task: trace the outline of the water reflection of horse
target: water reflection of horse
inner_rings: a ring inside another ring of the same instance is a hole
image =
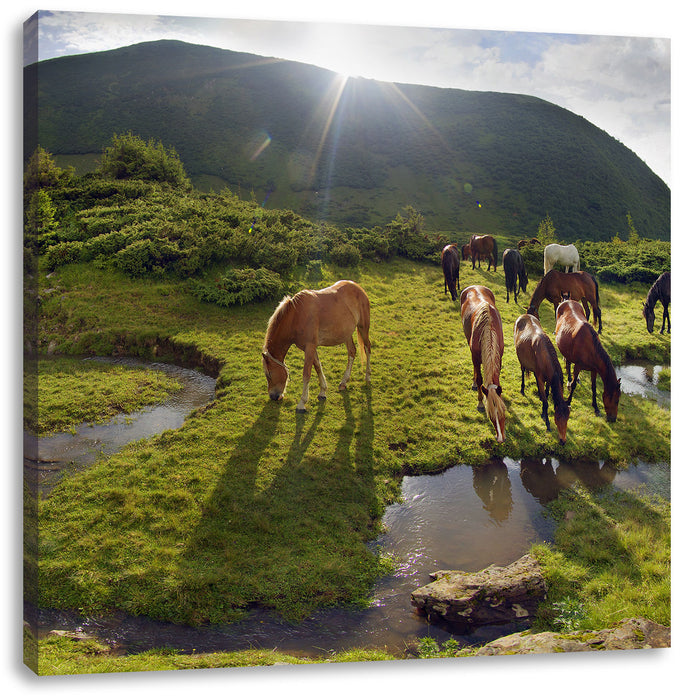
[[[456,244],[449,244],[444,247],[441,254],[441,260],[444,277],[444,294],[449,290],[453,301],[457,301],[457,292],[460,286],[459,280],[460,260],[460,255]]]
[[[463,290],[460,299],[463,329],[471,351],[474,373],[472,389],[478,390],[478,411],[484,411],[484,395],[485,397],[485,412],[495,427],[498,443],[503,442],[505,438],[505,405],[501,397],[502,391],[499,380],[504,344],[501,317],[495,305],[495,299],[491,290],[481,285],[472,285]]]
[[[578,271],[580,266],[580,261],[578,251],[574,245],[562,245],[553,243],[548,245],[544,248],[544,274],[548,272],[553,268],[555,264],[562,264],[565,268],[565,272],[568,272],[570,268],[574,271]]]
[[[525,372],[533,372],[537,383],[538,394],[542,404],[542,417],[549,432],[550,424],[548,416],[548,397],[551,392],[554,408],[554,418],[560,443],[565,445],[568,418],[570,413],[569,404],[565,401],[563,391],[563,372],[555,349],[550,339],[543,330],[538,319],[530,314],[522,314],[514,323],[514,341],[516,353],[521,367],[521,394],[525,396]]]
[[[621,391],[621,380],[617,379],[614,367],[609,356],[603,347],[594,328],[586,319],[581,304],[573,300],[565,300],[558,306],[556,314],[556,328],[555,332],[557,345],[566,362],[567,374],[570,381],[570,392],[566,402],[570,403],[577,384],[580,371],[585,370],[591,371],[592,405],[597,416],[599,412],[596,396],[596,378],[599,373],[603,382],[603,403],[608,421],[613,423],[616,419]],[[574,376],[572,381],[570,370],[574,363]]]
[[[540,280],[531,297],[527,313],[538,317],[538,309],[542,300],[546,299],[552,303],[555,311],[563,298],[569,298],[581,302],[585,312],[587,321],[590,316],[589,304],[593,311],[594,323],[598,324],[598,333],[602,333],[602,318],[599,303],[599,293],[597,281],[593,276],[586,272],[580,271],[569,273],[565,273],[555,270],[551,270]]]
[[[510,517],[514,502],[512,495],[512,488],[508,470],[505,462],[501,459],[495,459],[481,465],[472,467],[473,473],[473,487],[475,492],[481,500],[492,518],[498,523],[504,522]]]
[[[348,362],[338,389],[345,389],[350,377],[356,350],[352,335],[356,328],[363,366],[366,360],[366,382],[370,382],[370,359],[371,347],[369,338],[370,316],[369,298],[359,285],[351,281],[339,281],[323,290],[304,290],[291,297],[286,295],[269,320],[262,353],[264,371],[267,378],[269,397],[279,401],[283,396],[289,376],[284,360],[289,348],[294,344],[305,353],[303,372],[303,391],[295,411],[303,413],[308,397],[308,390],[312,367],[316,369],[320,387],[319,400],[326,399],[327,384],[317,352],[317,347],[345,344],[348,352]]]
[[[489,235],[479,235],[473,234],[470,239],[470,248],[472,263],[472,269],[474,269],[477,258],[488,259],[488,271],[493,263],[493,270],[496,271],[497,259],[497,244],[493,236]]]
[[[671,272],[665,272],[659,276],[655,283],[651,287],[649,291],[645,302],[643,306],[643,316],[646,320],[647,330],[652,334],[654,327],[655,316],[654,309],[656,304],[659,300],[663,306],[663,314],[662,325],[660,333],[663,334],[665,329],[665,321],[667,324],[667,332],[671,334],[671,326],[668,309],[671,299]]]
[[[509,303],[509,295],[512,290],[516,304],[519,291],[526,291],[528,282],[528,278],[523,259],[518,250],[508,248],[503,253],[503,268],[505,277],[506,289],[506,302]]]

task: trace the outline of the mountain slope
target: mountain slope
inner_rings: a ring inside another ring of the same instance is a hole
[[[115,133],[129,131],[175,147],[196,185],[226,186],[246,197],[251,195],[267,206],[291,208],[311,218],[327,218],[341,225],[371,226],[389,221],[407,204],[419,209],[431,228],[452,231],[478,230],[531,237],[546,214],[551,215],[561,239],[608,239],[627,230],[627,211],[641,235],[666,239],[670,236],[670,189],[629,149],[584,119],[543,100],[527,96],[393,84],[361,79],[346,79],[314,66],[170,41],[158,41],[110,51],[44,61],[26,68],[26,150],[38,143],[55,155],[99,153]]]

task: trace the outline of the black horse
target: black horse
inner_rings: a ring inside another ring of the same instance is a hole
[[[528,279],[523,259],[518,250],[508,248],[503,253],[503,266],[505,277],[507,296],[506,302],[509,302],[509,295],[512,290],[515,303],[517,303],[517,296],[520,291],[526,291]]]
[[[460,287],[459,279],[460,261],[460,253],[457,245],[453,244],[449,244],[444,247],[441,254],[442,267],[444,275],[444,294],[449,290],[453,301],[457,300],[457,292]]]
[[[671,298],[671,272],[664,272],[659,277],[649,290],[646,301],[643,306],[643,315],[646,321],[648,331],[652,333],[654,329],[655,314],[654,309],[658,300],[663,304],[663,314],[662,325],[660,333],[663,334],[665,329],[665,321],[667,324],[667,332],[671,334],[671,327],[668,309]]]

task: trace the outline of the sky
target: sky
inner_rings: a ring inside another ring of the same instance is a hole
[[[671,181],[671,39],[662,35],[653,36],[490,30],[487,16],[481,29],[440,27],[317,21],[272,21],[265,19],[226,19],[226,7],[217,17],[60,11],[40,13],[37,35],[33,26],[26,34],[29,61],[110,49],[147,40],[172,39],[310,63],[350,75],[402,83],[415,83],[451,88],[519,93],[538,96],[584,117],[629,147],[669,185]]]

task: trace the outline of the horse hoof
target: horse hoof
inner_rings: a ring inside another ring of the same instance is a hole
[[[319,401],[322,402],[326,401],[326,398],[328,398],[324,395],[319,395],[318,398]]]
[[[347,387],[347,385],[343,383],[341,383],[338,388],[339,391],[342,391],[346,389]]]
[[[295,411],[297,415],[298,414],[304,414],[307,412],[305,408],[302,408],[296,407]]]
[[[486,412],[485,411],[485,409],[483,405],[478,405],[477,408],[478,411],[482,413]]]

